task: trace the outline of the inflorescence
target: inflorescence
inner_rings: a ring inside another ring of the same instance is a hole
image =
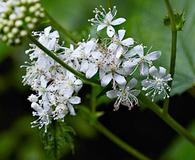
[[[107,37],[100,39],[91,38],[85,41],[79,42],[76,46],[72,45],[68,48],[59,44],[59,35],[57,31],[52,31],[52,27],[48,27],[42,32],[34,32],[34,36],[36,36],[39,42],[51,51],[55,52],[57,56],[63,60],[67,64],[76,70],[83,73],[89,79],[95,76],[98,76],[102,87],[110,86],[110,90],[106,92],[107,97],[111,99],[116,99],[114,106],[114,110],[118,110],[120,105],[127,106],[130,110],[133,106],[138,104],[138,96],[142,89],[147,96],[151,96],[153,101],[156,96],[162,95],[165,98],[169,97],[170,88],[167,83],[172,80],[170,74],[166,75],[166,69],[159,66],[159,70],[154,66],[153,61],[157,60],[161,54],[160,50],[151,52],[144,45],[135,43],[133,37],[125,38],[126,29],[120,29],[116,32],[114,27],[127,21],[123,18],[119,18],[115,19],[117,11],[115,6],[112,11],[111,8],[108,13],[102,7],[102,12],[95,8],[95,18],[88,20],[96,26],[97,33],[104,30],[102,29],[106,29]],[[68,114],[75,115],[74,105],[81,103],[81,98],[77,96],[78,92],[82,87],[82,81],[58,64],[35,45],[31,44],[31,49],[26,52],[30,57],[31,62],[26,64],[26,74],[23,78],[24,84],[30,85],[32,89],[35,93],[29,97],[29,101],[33,104],[31,106],[34,110],[33,115],[38,117],[37,121],[32,122],[33,127],[38,126],[41,128],[50,124],[52,120],[64,120],[64,117]],[[139,76],[139,80],[135,79]]]
[[[23,37],[25,37],[28,33],[28,32],[33,30],[38,22],[38,21],[44,17],[44,11],[42,7],[41,6],[40,0],[9,0],[5,1],[0,1],[0,40],[11,45],[16,45],[21,43]]]

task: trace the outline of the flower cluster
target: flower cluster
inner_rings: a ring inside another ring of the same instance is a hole
[[[170,88],[167,83],[172,80],[170,74],[166,75],[166,68],[160,67],[158,71],[152,62],[156,60],[161,56],[161,51],[156,51],[150,52],[150,48],[146,53],[146,47],[141,44],[136,43],[132,37],[125,38],[126,29],[121,29],[117,30],[113,27],[119,25],[127,21],[123,18],[115,18],[117,11],[114,6],[113,10],[110,9],[108,13],[102,7],[102,12],[95,8],[95,18],[89,20],[94,25],[96,25],[97,32],[99,32],[106,28],[107,36],[101,39],[91,38],[85,41],[79,42],[76,46],[72,45],[68,48],[59,44],[59,35],[57,31],[51,31],[51,27],[47,27],[43,32],[34,32],[33,34],[38,37],[38,41],[49,50],[54,52],[67,64],[76,70],[84,74],[89,79],[93,77],[98,77],[102,87],[110,88],[110,90],[106,92],[107,97],[111,99],[116,98],[116,102],[114,104],[114,110],[118,110],[121,104],[131,109],[133,106],[138,104],[138,100],[137,97],[141,91],[141,89],[146,92],[146,96],[151,95],[153,100],[156,95],[162,94],[164,98],[169,97]],[[64,117],[69,113],[74,116],[76,114],[72,105],[81,103],[81,99],[76,95],[82,86],[82,81],[78,79],[71,73],[59,65],[49,57],[44,54],[37,46],[32,44],[31,49],[27,51],[32,62],[26,68],[27,72],[24,77],[24,84],[30,85],[36,93],[30,96],[29,99],[32,103],[31,107],[35,110],[32,115],[40,117],[36,121],[32,122],[33,126],[37,125],[41,128],[50,124],[51,120],[64,120]],[[143,78],[139,82],[136,77]]]
[[[9,0],[5,1],[0,1],[0,40],[7,43],[11,45],[15,45],[21,43],[22,38],[27,35],[27,34],[29,30],[33,30],[40,19],[44,17],[44,11],[42,7],[41,8],[40,0]]]
[[[82,87],[82,81],[78,79],[71,73],[62,67],[52,59],[49,57],[41,50],[35,45],[31,44],[31,48],[25,52],[29,55],[31,62],[26,64],[24,67],[26,67],[26,74],[23,78],[23,83],[31,86],[32,90],[36,92],[27,99],[32,103],[31,106],[34,110],[33,112],[33,116],[37,116],[39,117],[36,121],[32,122],[32,127],[39,126],[39,128],[45,127],[45,131],[47,131],[47,125],[51,123],[52,119],[57,120],[59,119],[63,121],[65,116],[69,113],[71,115],[75,115],[75,111],[72,105],[79,104],[81,101],[80,97],[76,96],[78,92]],[[51,27],[47,27],[43,32],[34,32],[34,35],[38,37],[38,41],[47,48],[51,51],[57,52],[61,50],[65,50],[66,48],[60,46],[58,42],[59,36],[58,31],[51,32]],[[64,56],[64,52],[57,55],[63,59],[65,55]]]

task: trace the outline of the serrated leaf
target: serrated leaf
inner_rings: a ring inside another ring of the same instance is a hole
[[[69,126],[68,126],[63,122],[53,122],[51,126],[48,127],[48,129],[47,133],[42,133],[43,136],[42,136],[44,147],[45,148],[47,152],[49,157],[53,159],[60,159],[65,153],[70,151],[70,150],[74,151],[74,143],[73,136],[76,134],[73,128]]]

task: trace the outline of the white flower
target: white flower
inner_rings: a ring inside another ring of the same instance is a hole
[[[81,102],[81,98],[77,96],[74,96],[72,97],[66,101],[66,104],[62,104],[58,105],[53,113],[54,120],[62,119],[60,120],[64,121],[64,117],[69,113],[74,116],[76,115],[75,111],[73,107],[74,104],[79,104]]]
[[[103,59],[100,66],[99,76],[101,81],[101,85],[104,87],[108,85],[112,80],[113,82],[113,89],[115,89],[117,84],[121,85],[125,85],[126,84],[126,80],[120,67],[121,62],[120,59],[116,58],[116,56],[112,53],[107,53],[105,57]]]
[[[26,74],[23,78],[23,83],[31,86],[31,89],[37,94],[33,94],[27,99],[32,103],[31,106],[34,109],[33,116],[37,116],[39,118],[32,123],[32,128],[37,126],[41,129],[45,125],[45,132],[47,131],[47,127],[51,122],[53,120],[57,120],[59,119],[63,121],[65,116],[69,114],[73,116],[77,114],[74,109],[74,105],[79,104],[81,101],[80,97],[73,95],[79,92],[83,85],[82,81],[76,78],[75,75],[70,72],[64,68],[47,55],[35,45],[30,45],[32,48],[25,52],[29,55],[31,62],[26,64]],[[71,61],[72,58],[67,57],[66,52],[72,52],[72,48],[68,49],[60,46],[58,43],[59,35],[57,31],[51,31],[51,27],[47,27],[43,32],[34,32],[34,35],[38,36],[38,39],[41,44],[45,46],[48,50],[53,51],[58,51],[60,48],[62,52],[58,54],[59,58],[60,58],[69,64],[74,65]]]
[[[129,55],[131,58],[136,55],[139,57],[132,58],[134,59],[128,63],[132,63],[132,65],[139,65],[140,67],[140,74],[145,76],[148,75],[149,65],[152,65],[152,61],[156,60],[160,57],[161,53],[160,51],[156,51],[149,53],[145,55],[144,54],[144,48],[142,45],[138,45],[136,46],[126,54]]]
[[[127,48],[134,44],[134,40],[132,38],[128,38],[123,40],[126,31],[122,29],[120,30],[119,30],[117,35],[114,35],[113,40],[112,38],[113,44],[112,42],[108,48],[109,50],[110,48],[113,52],[114,49],[114,54],[115,52],[117,58],[120,58],[122,54],[123,54],[129,49]]]
[[[130,80],[127,85],[123,86],[119,86],[121,87],[117,90],[113,90],[109,91],[106,93],[107,97],[111,98],[109,99],[117,98],[114,104],[114,111],[118,110],[120,105],[121,104],[128,107],[130,111],[133,106],[138,104],[138,101],[137,96],[139,95],[140,91],[138,90],[133,89],[137,84],[137,80],[134,78]]]
[[[170,74],[167,75],[166,73],[166,69],[162,67],[159,67],[159,70],[155,67],[154,66],[149,69],[150,76],[151,74],[152,79],[148,79],[148,78],[142,81],[142,84],[143,88],[141,88],[145,91],[149,91],[146,94],[147,96],[150,95],[152,96],[152,100],[154,100],[154,98],[156,95],[163,94],[163,98],[169,97],[167,90],[170,92],[171,89],[168,84],[168,81],[171,81],[172,79]]]
[[[119,25],[125,22],[127,20],[123,18],[118,18],[114,20],[113,20],[116,15],[117,11],[115,6],[112,11],[110,8],[110,10],[107,14],[104,8],[102,8],[102,11],[99,11],[97,8],[94,10],[95,16],[96,17],[88,21],[92,22],[92,24],[97,24],[98,26],[97,25],[97,30],[98,32],[105,28],[107,28],[107,34],[109,37],[113,37],[114,33],[115,35],[115,30],[113,26]]]
[[[51,111],[50,113],[50,108],[47,106],[43,106],[43,107],[41,106],[37,103],[33,102],[31,105],[31,107],[36,111],[33,111],[33,116],[37,116],[40,117],[36,120],[32,122],[31,121],[32,127],[36,127],[38,126],[40,130],[44,125],[45,127],[45,132],[47,132],[47,126],[50,122],[50,118],[49,118]]]

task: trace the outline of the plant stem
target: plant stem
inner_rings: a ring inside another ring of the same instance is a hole
[[[91,80],[86,79],[84,75],[81,73],[77,71],[68,65],[62,60],[53,52],[49,50],[45,47],[38,41],[37,40],[36,38],[29,34],[28,36],[31,41],[45,53],[58,63],[63,67],[72,73],[79,78],[83,80],[86,84],[95,85],[99,85],[97,81],[91,79]]]
[[[46,15],[49,19],[51,23],[54,27],[55,28],[61,32],[63,35],[64,33],[64,37],[65,36],[75,44],[77,43],[77,41],[72,34],[68,31],[67,30],[67,29],[63,27],[51,16],[49,14],[47,11],[45,11]]]
[[[112,7],[111,3],[112,4],[112,2],[111,2],[112,0],[107,0],[107,7],[108,9]]]
[[[191,134],[183,127],[171,117],[168,113],[166,114],[164,114],[162,109],[157,105],[149,100],[142,92],[139,97],[140,97],[141,101],[141,105],[145,106],[146,107],[152,111],[157,115],[163,120],[172,128],[178,133],[182,136],[183,136],[193,144],[195,145],[195,137]]]
[[[114,143],[118,145],[119,147],[123,149],[127,152],[135,157],[140,160],[149,160],[151,159],[147,157],[132,147],[130,146],[125,142],[119,138],[111,132],[104,126],[99,122],[97,122],[94,126],[96,129],[109,139]]]
[[[171,27],[172,36],[171,51],[170,69],[170,73],[172,78],[174,78],[175,70],[176,59],[177,43],[177,30],[176,26],[175,17],[173,10],[169,1],[170,0],[164,0],[164,1],[166,5],[167,11],[168,9],[168,14],[170,19]],[[168,112],[168,111],[170,99],[169,98],[165,100],[163,106],[163,111],[166,115]],[[169,85],[172,89],[172,81],[171,82],[170,80]]]

